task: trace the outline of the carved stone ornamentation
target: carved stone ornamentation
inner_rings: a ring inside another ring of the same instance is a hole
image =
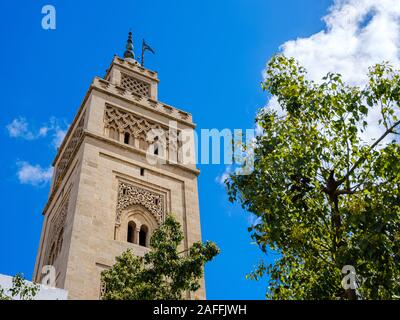
[[[47,262],[50,265],[52,265],[58,256],[62,249],[63,237],[65,222],[68,210],[69,200],[67,199],[61,206],[57,213],[53,218],[50,223],[50,229],[48,234],[47,243],[47,248],[46,252]]]
[[[118,200],[117,207],[116,224],[120,226],[121,220],[122,211],[128,208],[133,205],[141,205],[147,209],[154,217],[159,225],[163,222],[165,214],[164,210],[164,195],[142,188],[124,182],[120,182],[118,190]]]
[[[168,131],[163,128],[159,125],[155,123],[139,117],[134,114],[106,104],[104,120],[105,124],[105,128],[113,129],[119,132],[125,132],[129,133],[131,137],[151,143],[155,136],[159,136],[164,135],[166,142],[168,139]],[[153,134],[148,134],[152,130]],[[161,142],[165,139],[160,139]]]
[[[149,97],[150,95],[150,84],[132,77],[126,74],[122,73],[121,74],[121,87],[135,93],[140,95]]]
[[[84,126],[85,114],[83,114],[71,137],[62,154],[60,161],[59,161],[55,171],[55,181],[54,185],[57,185],[63,177],[66,172],[69,163],[82,137],[84,132],[83,130]]]

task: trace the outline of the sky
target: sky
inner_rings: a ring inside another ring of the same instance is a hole
[[[122,56],[128,30],[132,29],[136,55],[140,55],[139,51],[142,37],[157,53],[146,55],[146,67],[156,71],[160,79],[158,100],[192,113],[197,129],[242,129],[253,128],[255,115],[258,109],[264,107],[276,107],[276,102],[260,89],[265,65],[272,55],[279,52],[296,57],[309,71],[309,76],[316,80],[329,71],[341,72],[348,83],[362,85],[365,81],[364,75],[369,65],[386,60],[398,66],[400,58],[400,4],[398,0],[272,0],[136,1],[56,1],[17,0],[13,1],[1,1],[0,38],[2,45],[0,60],[3,75],[0,79],[2,114],[0,121],[0,142],[2,149],[0,179],[0,200],[3,207],[0,214],[0,273],[11,275],[21,272],[30,280],[33,271],[43,218],[41,213],[47,200],[52,172],[51,164],[56,151],[94,76],[104,76],[114,54]],[[199,195],[203,240],[215,240],[222,253],[205,267],[207,299],[264,299],[268,279],[257,281],[246,280],[246,276],[260,260],[273,261],[274,255],[265,256],[252,242],[247,229],[252,222],[251,215],[243,211],[238,204],[230,204],[221,181],[226,173],[226,165],[199,165]],[[44,30],[41,25],[43,5],[52,4],[56,9],[56,30]]]

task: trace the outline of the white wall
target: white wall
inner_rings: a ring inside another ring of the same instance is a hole
[[[40,284],[40,288],[37,294],[34,299],[35,300],[67,300],[68,295],[68,291],[61,289],[55,288],[51,288]],[[13,277],[0,274],[0,287],[4,288],[6,295],[8,290],[12,287],[12,278]],[[26,280],[25,282],[30,285],[33,283],[31,282]],[[14,300],[19,300],[19,298],[15,298]]]

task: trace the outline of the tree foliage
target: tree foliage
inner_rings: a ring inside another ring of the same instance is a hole
[[[308,80],[306,70],[293,59],[277,54],[268,64],[263,88],[276,97],[282,110],[275,111],[269,108],[260,109],[256,121],[263,131],[254,144],[254,171],[248,176],[231,175],[226,182],[230,200],[240,202],[245,209],[259,217],[259,223],[249,229],[253,238],[264,252],[276,251],[279,258],[272,264],[261,263],[250,277],[256,280],[267,273],[269,279],[268,298],[279,299],[339,299],[343,298],[390,299],[400,297],[400,201],[399,192],[400,170],[400,147],[396,139],[399,134],[400,72],[385,63],[371,67],[368,74],[368,84],[363,88],[346,85],[339,74],[329,73],[320,84]],[[344,265],[352,265],[356,269],[358,290],[344,290],[341,284],[342,277],[341,270]]]
[[[155,231],[150,240],[151,250],[142,257],[138,257],[130,250],[125,251],[121,256],[116,258],[116,264],[110,269],[102,272],[102,279],[105,285],[105,293],[102,299],[123,300],[147,300],[170,299],[182,299],[186,291],[195,291],[199,289],[200,285],[200,280],[203,274],[203,267],[205,263],[212,260],[220,251],[215,244],[209,241],[204,244],[200,242],[196,242],[187,250],[182,252],[178,252],[178,247],[184,238],[180,223],[175,220],[170,214],[159,228]]]
[[[22,274],[18,274],[13,277],[12,282],[12,286],[8,290],[0,287],[0,300],[17,300],[15,299],[24,300],[33,300],[39,290],[39,286],[35,284],[30,284],[26,282]]]

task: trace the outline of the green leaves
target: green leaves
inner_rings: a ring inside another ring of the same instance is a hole
[[[280,255],[280,259],[270,266],[261,265],[248,277],[258,279],[264,274],[269,274],[269,285],[267,297],[275,299],[339,299],[348,297],[341,286],[341,269],[346,263],[355,267],[360,284],[358,295],[364,298],[389,298],[400,295],[400,252],[398,239],[400,227],[400,151],[398,143],[392,142],[399,127],[398,119],[400,98],[400,74],[387,64],[376,65],[370,69],[368,85],[363,88],[347,86],[338,74],[330,73],[318,84],[308,80],[306,71],[293,59],[279,55],[272,58],[268,65],[263,88],[276,97],[282,109],[283,117],[271,110],[261,109],[256,119],[259,126],[264,129],[262,135],[258,136],[254,153],[254,172],[247,176],[231,176],[227,183],[228,194],[231,200],[240,202],[243,207],[260,218],[260,223],[250,229],[251,236],[263,251],[276,250]],[[368,114],[381,115],[376,121],[367,121]],[[367,138],[363,132],[375,132],[376,136]],[[368,131],[370,125],[380,126]]]
[[[197,242],[192,245],[188,250],[182,252],[178,252],[178,247],[181,243],[184,237],[181,230],[181,226],[170,214],[159,228],[155,231],[150,240],[152,250],[144,255],[144,257],[138,257],[130,250],[125,251],[121,256],[116,258],[116,264],[110,269],[102,272],[102,279],[106,289],[103,299],[110,300],[145,300],[168,299],[182,299],[185,291],[195,291],[199,289],[200,285],[200,280],[203,274],[203,267],[205,263],[212,260],[215,256],[219,254],[219,248],[212,242],[208,241],[204,244]]]
[[[35,284],[30,284],[26,282],[22,274],[18,273],[13,277],[12,282],[12,287],[7,291],[0,287],[0,300],[13,300],[17,299],[22,300],[33,300],[37,294],[39,289],[39,286]]]

